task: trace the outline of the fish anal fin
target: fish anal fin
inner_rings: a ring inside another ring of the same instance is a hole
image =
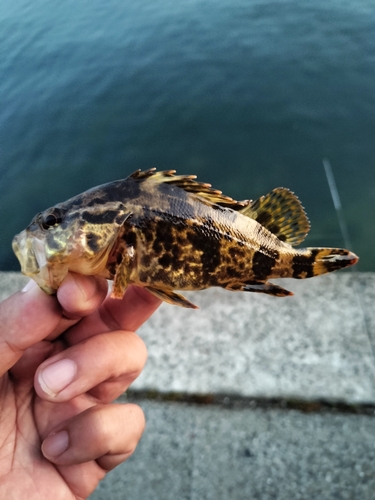
[[[293,293],[279,286],[269,282],[257,281],[249,281],[247,282],[230,284],[223,288],[227,290],[234,291],[239,291],[260,293],[264,293],[270,295],[281,297],[289,296],[293,295]]]
[[[210,184],[196,181],[196,175],[175,175],[176,170],[157,171],[155,168],[144,171],[135,171],[130,177],[135,180],[140,181],[145,181],[157,183],[166,183],[177,186],[187,192],[192,193],[202,198],[211,204],[216,204],[224,207],[228,207],[235,210],[239,210],[248,204],[248,201],[242,201],[238,202],[230,197],[225,195],[219,190],[212,188]]]
[[[144,287],[150,292],[160,299],[170,304],[193,309],[198,309],[198,307],[186,299],[185,297],[170,290],[165,290],[149,286]]]
[[[275,235],[281,240],[294,246],[300,244],[305,238],[310,228],[310,224],[305,212],[298,197],[291,191],[285,188],[276,188],[266,195],[259,198],[253,202],[249,202],[246,206],[239,210],[240,213],[255,220]]]

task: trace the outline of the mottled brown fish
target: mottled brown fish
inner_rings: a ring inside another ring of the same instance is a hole
[[[13,249],[19,260],[24,274],[33,278],[45,292],[55,293],[68,271],[89,275],[99,275],[114,281],[112,297],[122,298],[128,283],[142,286],[166,302],[186,307],[197,308],[174,290],[199,290],[217,286],[233,291],[259,292],[277,296],[287,296],[293,293],[267,281],[272,278],[308,278],[340,269],[355,264],[358,260],[356,255],[345,249],[317,248],[292,248],[302,242],[310,228],[306,215],[297,197],[289,189],[278,188],[255,201],[236,201],[207,184],[197,182],[194,176],[177,176],[173,170],[159,172],[153,169],[145,171],[137,171],[124,180],[116,181],[94,188],[36,215],[28,227],[13,239]]]

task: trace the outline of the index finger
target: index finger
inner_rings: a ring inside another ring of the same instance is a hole
[[[24,292],[18,292],[11,296],[0,304],[0,375],[2,375],[12,367],[20,358],[25,350],[44,339],[58,324],[62,315],[62,311],[55,297],[46,295],[37,285],[33,285]]]
[[[77,323],[83,316],[88,315],[97,309],[105,298],[107,291],[107,280],[70,273],[64,280],[56,296],[49,296],[38,287],[34,281],[30,281],[23,291],[16,293],[0,304],[0,376],[9,370],[21,357],[25,350],[45,339],[51,341],[73,324]]]

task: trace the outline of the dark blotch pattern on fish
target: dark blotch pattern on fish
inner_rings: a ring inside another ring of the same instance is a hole
[[[260,250],[255,252],[252,261],[252,270],[254,275],[256,279],[261,280],[265,280],[272,275],[272,270],[275,264],[275,257],[269,255],[261,248]]]
[[[85,210],[82,214],[83,220],[90,224],[96,224],[100,225],[105,224],[110,224],[114,222],[118,216],[119,215],[118,210],[108,210],[97,214],[92,212],[86,211]]]
[[[314,264],[316,260],[316,256],[318,252],[318,249],[311,251],[310,255],[297,255],[293,257],[292,262],[292,277],[298,279],[312,277],[314,276]]]
[[[62,247],[63,243],[51,233],[47,231],[46,233],[46,237],[47,243],[50,249],[55,250],[60,250]]]
[[[101,239],[100,235],[96,234],[92,232],[88,232],[90,233],[87,233],[86,238],[87,244],[91,251],[95,252],[99,250],[99,244]]]
[[[272,215],[268,212],[264,211],[257,216],[256,221],[260,224],[264,226],[268,224],[272,219]]]

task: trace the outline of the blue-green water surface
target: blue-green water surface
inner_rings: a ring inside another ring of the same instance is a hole
[[[322,163],[324,157],[330,161],[343,208],[343,217],[350,237],[352,249],[361,256],[360,270],[374,270],[375,230],[375,4],[373,0],[316,0],[312,2],[250,0],[107,0],[66,0],[59,2],[48,0],[2,0],[0,9],[0,269],[19,269],[11,250],[11,237],[25,227],[35,213],[92,186],[126,176],[138,168],[177,169],[178,173],[197,174],[199,180],[209,182],[234,198],[255,198],[280,185],[293,189],[303,202],[312,224],[307,246],[345,246]]]

